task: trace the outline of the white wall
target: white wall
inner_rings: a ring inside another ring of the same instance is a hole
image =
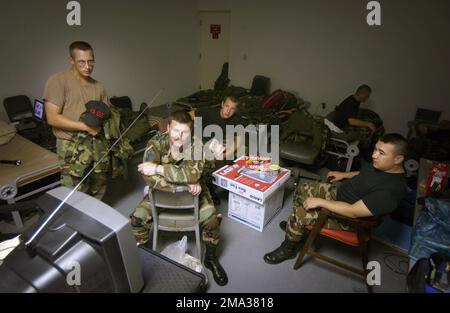
[[[233,84],[250,87],[253,76],[259,74],[271,76],[273,89],[279,88],[296,91],[299,96],[312,103],[312,112],[322,113],[318,106],[322,102],[329,104],[325,113],[354,91],[359,84],[366,83],[373,87],[372,100],[365,106],[373,109],[381,115],[389,132],[399,132],[406,134],[406,121],[412,119],[418,106],[444,111],[450,105],[450,0],[434,0],[430,1],[412,0],[380,1],[382,8],[382,25],[378,27],[369,27],[366,22],[366,4],[370,1],[354,0],[244,0],[197,0],[198,10],[231,10],[230,78]],[[443,117],[449,117],[448,110]]]
[[[69,27],[66,22],[67,11],[66,4],[70,1],[51,0],[27,1],[23,0],[9,1],[1,0],[0,5],[0,60],[1,64],[0,85],[0,99],[17,94],[26,94],[31,98],[42,97],[45,82],[50,75],[68,68],[68,45],[74,40],[85,40],[92,44],[95,51],[96,65],[93,76],[105,85],[109,96],[129,95],[137,109],[142,101],[149,102],[159,89],[165,88],[164,92],[155,104],[160,104],[189,93],[196,89],[199,83],[198,72],[198,38],[197,9],[194,1],[186,0],[156,0],[152,1],[136,0],[131,1],[115,0],[80,1],[82,10],[82,26]],[[0,105],[0,118],[7,120],[3,105]]]
[[[303,98],[313,104],[312,111],[316,111],[320,102],[327,102],[329,110],[352,92],[359,83],[368,83],[375,90],[368,106],[376,110],[384,119],[387,130],[406,133],[406,121],[411,119],[417,106],[445,110],[450,98],[450,0],[408,0],[382,1],[382,27],[369,27],[366,23],[366,0],[155,0],[151,1],[135,0],[126,2],[121,0],[82,0],[82,27],[69,27],[66,23],[66,1],[56,0],[24,1],[1,1],[0,5],[0,66],[0,100],[8,96],[25,93],[32,98],[41,96],[48,75],[68,68],[67,47],[73,40],[86,40],[94,46],[97,62],[93,76],[104,83],[110,95],[129,95],[137,108],[143,100],[148,101],[161,87],[166,89],[158,103],[170,101],[195,91],[199,83],[198,53],[199,43],[197,10],[227,10],[231,11],[230,77],[233,84],[249,87],[254,74],[266,75],[272,78],[273,89],[280,88],[295,91]],[[0,117],[5,118],[6,114],[0,104]]]

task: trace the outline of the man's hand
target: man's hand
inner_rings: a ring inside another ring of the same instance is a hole
[[[152,176],[156,174],[156,171],[158,164],[151,162],[145,162],[138,165],[138,171],[142,174],[146,176]]]
[[[323,206],[322,204],[324,199],[318,198],[308,198],[304,201],[303,206],[305,210],[308,210],[318,208]]]
[[[198,183],[196,184],[188,184],[189,192],[194,196],[195,196],[199,195],[202,189],[201,188],[200,184]]]
[[[223,158],[225,150],[225,146],[220,143],[215,139],[212,139],[209,144],[209,149],[213,154],[216,160],[223,160]]]
[[[101,130],[101,127],[100,126],[96,127],[91,127],[85,124],[83,125],[85,125],[85,129],[83,129],[91,135],[95,137]]]
[[[335,182],[340,181],[345,178],[346,178],[346,174],[342,172],[335,171],[331,171],[327,173],[327,178],[331,184],[332,183]]]

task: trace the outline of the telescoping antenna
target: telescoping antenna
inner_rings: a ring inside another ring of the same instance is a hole
[[[25,244],[26,246],[30,246],[33,242],[39,235],[47,226],[53,218],[61,209],[64,204],[81,185],[87,178],[103,160],[120,140],[121,140],[124,135],[144,113],[154,102],[161,94],[165,89],[160,89],[150,102],[150,104],[147,104],[145,108],[133,121],[119,137],[111,146],[107,151],[86,175],[82,179],[71,191],[52,212],[46,219],[32,235],[29,239]]]

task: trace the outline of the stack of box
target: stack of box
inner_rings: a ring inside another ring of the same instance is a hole
[[[213,173],[213,180],[216,185],[230,191],[229,195],[228,214],[229,217],[262,232],[271,219],[279,212],[283,205],[284,185],[290,176],[290,171],[286,169],[282,169],[274,172],[257,172],[246,169],[244,158],[239,158],[233,165],[225,166]]]

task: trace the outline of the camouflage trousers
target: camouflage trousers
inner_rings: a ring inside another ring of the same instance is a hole
[[[70,174],[69,166],[74,152],[76,149],[75,143],[69,140],[57,139],[57,153],[58,159],[62,169],[61,174],[61,184],[69,188],[74,188],[82,179],[82,177],[75,176]],[[103,172],[99,172],[93,171],[90,175],[80,186],[77,190],[101,200],[105,194],[107,181],[107,174]]]
[[[305,229],[306,225],[314,225],[316,222],[321,208],[306,211],[303,206],[303,202],[308,198],[313,197],[322,198],[328,200],[336,200],[336,195],[337,187],[330,184],[324,183],[305,183],[298,186],[294,196],[294,202],[293,211],[288,220],[286,231],[286,237],[288,240],[298,242],[302,240],[305,233]],[[326,228],[340,230],[348,230],[348,227],[331,218],[328,218],[324,226]]]
[[[202,190],[199,196],[199,214],[202,239],[206,244],[217,246],[219,242],[220,232],[220,225],[222,218],[221,214],[216,214],[216,210],[213,203],[209,190],[202,184]],[[147,197],[145,197],[139,204],[135,210],[130,216],[130,219],[133,233],[137,242],[144,244],[148,242],[150,238],[150,232],[152,225],[152,207]]]

